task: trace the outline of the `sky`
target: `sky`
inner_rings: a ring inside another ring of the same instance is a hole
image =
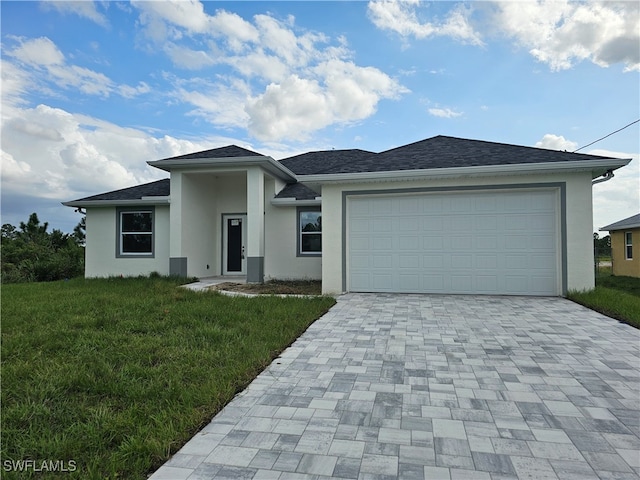
[[[439,135],[573,151],[640,119],[640,2],[587,1],[431,2],[377,0],[373,1],[237,2],[159,1],[0,2],[1,32],[1,222],[17,226],[33,212],[52,229],[70,233],[82,217],[63,202],[168,177],[167,173],[149,166],[147,161],[233,144],[280,159],[310,150],[358,148],[377,152]],[[640,122],[579,152],[633,159],[629,165],[616,171],[614,179],[593,186],[594,230],[640,212]]]

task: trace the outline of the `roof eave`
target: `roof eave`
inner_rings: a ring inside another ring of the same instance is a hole
[[[171,172],[173,170],[219,168],[259,166],[272,175],[286,181],[295,181],[296,177],[293,172],[272,158],[267,156],[247,156],[245,157],[205,158],[181,159],[168,159],[146,162],[151,166],[158,168],[165,171]]]
[[[634,223],[636,224],[631,224],[619,226],[617,227],[613,227],[613,225],[610,225],[600,228],[599,231],[606,231],[610,232],[626,230],[638,228],[640,228],[640,223]]]
[[[170,205],[170,197],[166,196],[149,196],[147,197],[143,197],[139,199],[119,200],[78,200],[66,202],[61,202],[64,206],[80,208],[95,207],[127,206],[148,205]]]
[[[284,198],[274,198],[270,200],[272,205],[281,207],[286,206],[321,206],[321,197],[317,197],[314,199],[306,199]]]
[[[566,171],[591,171],[593,179],[603,175],[606,171],[617,169],[628,164],[632,159],[615,159],[611,158],[564,162],[546,162],[522,164],[496,165],[423,169],[367,172],[305,175],[297,175],[298,181],[302,183],[335,183],[392,180],[404,180],[418,178],[440,178],[470,176],[501,175],[514,174],[518,175],[529,174],[554,173]]]

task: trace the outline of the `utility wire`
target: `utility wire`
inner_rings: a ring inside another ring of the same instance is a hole
[[[575,153],[604,139],[610,136],[623,130],[636,123],[640,122],[640,119],[638,119],[621,128],[604,136],[604,137],[598,139],[588,144],[583,146],[572,152],[573,153]]]

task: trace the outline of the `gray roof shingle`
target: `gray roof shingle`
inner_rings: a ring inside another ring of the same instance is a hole
[[[88,201],[103,201],[126,200],[139,200],[143,197],[164,196],[170,196],[170,179],[163,179],[157,181],[104,193],[83,198],[67,203],[72,203]]]
[[[307,175],[329,173],[339,169],[346,164],[359,164],[376,155],[375,153],[358,149],[349,149],[347,150],[336,150],[318,151],[310,152],[280,160],[281,165],[282,164],[297,175]]]
[[[298,175],[330,174],[448,168],[478,166],[580,161],[606,158],[600,156],[572,153],[546,149],[443,136],[437,136],[431,138],[388,150],[377,154],[360,150],[336,150],[320,152],[312,152],[281,160],[284,165]]]
[[[630,228],[636,228],[640,227],[640,213],[627,218],[611,224],[604,227],[600,228],[600,231],[613,231],[625,229]]]
[[[313,200],[320,195],[310,188],[300,183],[290,183],[285,186],[276,196],[275,198],[294,198],[297,200]]]
[[[204,158],[221,158],[244,157],[256,156],[257,157],[264,157],[264,155],[235,145],[231,145],[223,147],[208,150],[162,159],[163,160],[187,159]]]

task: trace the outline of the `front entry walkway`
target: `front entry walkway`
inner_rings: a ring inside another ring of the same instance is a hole
[[[485,479],[632,479],[640,473],[640,331],[560,298],[350,294],[339,297],[338,302],[157,472],[150,478],[157,480],[232,478],[269,479]]]

